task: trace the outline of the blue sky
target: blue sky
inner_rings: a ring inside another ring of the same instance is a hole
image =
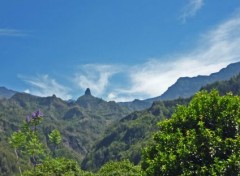
[[[180,77],[187,76],[207,75],[240,60],[240,0],[234,0],[173,0],[169,1],[155,0],[61,0],[43,0],[39,1],[25,0],[0,0],[0,86],[5,86],[11,89],[40,96],[50,96],[54,94],[63,99],[75,99],[83,94],[88,86],[91,90],[93,95],[109,100],[124,101],[132,100],[136,98],[142,99],[159,96]]]

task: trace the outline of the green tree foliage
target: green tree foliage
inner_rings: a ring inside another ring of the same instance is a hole
[[[24,172],[24,176],[93,176],[93,174],[89,172],[82,171],[76,161],[64,158],[54,158],[48,157],[40,164],[36,166],[35,171],[34,169]]]
[[[100,176],[141,176],[141,170],[140,166],[135,166],[128,160],[124,160],[117,162],[111,161],[102,166],[98,173],[95,175]]]
[[[49,138],[50,142],[54,144],[55,145],[59,145],[60,144],[62,139],[59,131],[55,129],[56,130],[54,130],[49,134]]]
[[[39,139],[37,129],[37,125],[41,124],[42,118],[42,114],[40,110],[38,110],[32,114],[32,118],[29,116],[26,117],[26,121],[23,125],[22,129],[17,132],[14,132],[11,136],[9,140],[9,144],[14,148],[16,157],[17,157],[17,163],[19,170],[20,175],[22,175],[21,167],[18,163],[19,157],[19,153],[27,154],[34,167],[35,168],[38,163],[38,157],[44,153],[43,146]]]
[[[150,176],[166,175],[230,175],[232,176],[240,174],[240,97],[229,94],[221,97],[215,89],[209,93],[203,91],[196,94],[188,106],[179,106],[177,110],[169,120],[166,120],[159,123],[160,130],[154,135],[154,143],[143,150],[143,155],[142,167],[146,174]]]
[[[50,141],[53,147],[53,151],[52,149],[53,153],[53,156],[56,157],[56,151],[59,144],[61,143],[62,139],[61,135],[59,131],[60,130],[55,129],[47,136],[49,137],[49,141]]]

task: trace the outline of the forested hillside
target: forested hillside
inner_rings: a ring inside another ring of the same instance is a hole
[[[237,75],[233,77],[229,80],[223,81],[218,81],[212,84],[209,84],[203,87],[201,90],[206,90],[210,91],[210,90],[215,88],[216,89],[218,90],[221,95],[223,95],[229,92],[231,92],[235,95],[240,95],[240,74]]]
[[[38,127],[42,133],[41,138],[46,148],[51,149],[47,136],[54,129],[58,129],[62,135],[63,141],[58,152],[59,156],[70,158],[82,163],[82,168],[87,170],[96,171],[111,160],[120,161],[124,159],[128,159],[135,164],[138,164],[141,160],[142,149],[153,142],[152,135],[159,130],[157,123],[170,118],[175,111],[178,105],[187,105],[191,99],[180,99],[168,101],[162,101],[154,102],[152,106],[146,110],[134,112],[128,115],[129,110],[125,109],[114,102],[107,102],[101,99],[93,97],[89,90],[75,102],[67,102],[60,99],[55,96],[43,98],[34,96],[27,94],[18,93],[8,100],[6,99],[0,101],[0,128],[1,132],[0,137],[0,146],[1,150],[0,154],[1,172],[7,175],[17,172],[16,164],[15,163],[16,159],[13,153],[13,149],[9,148],[8,139],[13,132],[19,129],[21,122],[25,120],[25,115],[37,109],[41,109],[44,113],[44,117],[43,124]],[[202,88],[209,91],[214,88],[218,89],[222,95],[230,91],[234,94],[239,94],[239,82],[240,74],[227,81],[220,81]],[[21,158],[20,163],[23,169],[28,168],[27,161]]]
[[[111,160],[116,160],[129,159],[136,164],[138,164],[141,158],[141,149],[149,143],[152,139],[152,135],[157,129],[158,131],[157,122],[162,120],[170,118],[175,109],[178,104],[185,104],[190,100],[186,99],[180,99],[172,101],[163,101],[153,103],[152,107],[149,108],[143,111],[135,112],[129,115],[122,119],[117,123],[109,127],[109,128],[106,132],[105,137],[97,143],[91,151],[83,161],[82,166],[84,169],[93,170],[99,169],[102,165]]]
[[[86,94],[80,97],[77,102],[72,102],[68,103],[55,96],[43,98],[21,93],[18,93],[8,100],[0,100],[0,148],[4,149],[0,151],[1,158],[0,156],[1,169],[4,169],[6,173],[10,172],[12,166],[15,162],[12,155],[13,149],[9,148],[7,141],[11,133],[20,129],[20,125],[25,119],[26,115],[39,109],[44,113],[44,117],[43,124],[39,126],[40,130],[42,134],[41,138],[43,139],[45,145],[49,148],[48,143],[47,136],[52,129],[58,129],[63,137],[63,141],[60,153],[63,156],[67,156],[80,162],[88,152],[93,145],[102,135],[108,125],[115,121],[120,119],[128,114],[128,110],[124,109],[114,102],[107,102],[98,98],[96,98],[91,95]],[[81,103],[83,102],[87,105],[85,106]]]
[[[215,89],[209,93],[205,90],[196,94],[189,103],[177,107],[176,111],[172,114],[171,118],[162,119],[158,124],[158,129],[154,132],[153,139],[148,141],[147,144],[141,147],[142,152],[141,157],[141,165],[134,166],[130,161],[120,158],[118,162],[109,161],[94,173],[81,170],[75,161],[64,157],[58,157],[57,150],[53,150],[52,154],[43,156],[42,144],[38,139],[37,135],[39,131],[36,127],[41,124],[43,114],[39,111],[34,112],[31,118],[29,117],[26,118],[25,127],[11,135],[10,145],[15,147],[16,157],[20,151],[25,151],[30,154],[30,163],[29,168],[23,171],[23,176],[33,176],[37,175],[42,176],[49,175],[71,175],[94,176],[110,176],[114,175],[119,176],[126,175],[133,176],[181,175],[239,175],[240,171],[239,159],[240,153],[239,133],[240,103],[240,97],[229,94],[221,97]],[[57,130],[53,130],[49,135],[49,142],[57,146],[61,141],[61,137]],[[26,166],[18,163],[19,173],[22,175],[21,167]],[[134,116],[129,116],[125,119],[134,119]],[[101,145],[108,145],[107,140]],[[4,175],[10,174],[5,172]],[[42,155],[42,159],[38,158]],[[16,169],[13,165],[12,169]]]
[[[152,140],[151,136],[158,129],[157,122],[161,121],[170,117],[176,109],[177,105],[185,105],[192,99],[191,98],[187,99],[180,99],[169,101],[162,101],[154,102],[151,108],[147,109],[147,110],[135,112],[120,120],[120,123],[116,123],[115,125],[109,127],[105,137],[94,146],[94,147],[84,160],[81,166],[85,169],[97,169],[110,160],[114,160],[129,159],[136,164],[139,163],[141,156],[141,149]],[[239,95],[240,87],[239,88],[240,78],[240,74],[227,81],[219,81],[201,88],[201,90],[209,90],[215,89],[219,90],[222,95],[224,95],[229,92],[231,92],[236,95]]]

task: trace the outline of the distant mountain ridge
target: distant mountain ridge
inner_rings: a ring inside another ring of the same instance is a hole
[[[113,101],[107,102],[92,95],[90,89],[87,89],[84,95],[80,96],[76,101],[65,101],[59,98],[54,95],[49,97],[39,97],[24,93],[15,93],[10,99],[0,99],[0,157],[0,163],[4,162],[4,156],[8,161],[13,150],[7,147],[7,137],[14,131],[18,130],[20,125],[24,120],[26,115],[38,109],[42,110],[44,114],[44,119],[40,130],[44,132],[43,139],[46,139],[46,146],[48,146],[47,141],[47,137],[50,131],[55,128],[59,129],[63,138],[63,144],[60,153],[61,156],[67,156],[78,160],[79,162],[83,160],[82,165],[85,169],[89,168],[96,169],[108,161],[118,159],[129,159],[135,163],[140,161],[141,148],[145,146],[147,142],[151,141],[152,134],[158,129],[157,122],[170,117],[178,104],[182,105],[187,104],[190,98],[185,99],[181,98],[174,100],[155,101],[149,108],[141,111],[137,111],[129,114],[129,109]],[[209,90],[213,88],[220,89],[222,94],[231,91],[235,94],[240,94],[240,73],[228,81],[219,81],[208,85],[202,88]],[[152,102],[145,100],[146,101],[134,100],[134,106],[141,105],[142,109],[146,102],[149,104]],[[209,76],[221,74],[225,75],[224,72],[228,72],[228,67],[221,70],[220,73],[215,73]],[[6,165],[0,164],[0,169]],[[234,71],[240,71],[238,68]],[[199,76],[200,78],[205,76]]]
[[[144,101],[150,101],[167,100],[171,100],[176,99],[180,97],[183,98],[187,98],[193,95],[198,91],[200,90],[200,88],[208,84],[210,84],[214,82],[219,81],[227,80],[236,75],[240,72],[240,62],[236,62],[238,63],[233,63],[228,65],[227,67],[220,70],[219,72],[213,73],[208,76],[185,77],[182,77],[177,80],[176,83],[169,87],[167,91],[162,94],[161,96],[146,100]]]
[[[18,92],[5,88],[7,87],[0,87],[0,99],[6,98],[6,99],[10,98],[16,93]]]
[[[236,75],[240,72],[240,62],[236,62],[238,63],[233,63],[228,65],[227,67],[220,70],[219,72],[213,73],[208,76],[185,77],[181,77],[161,95],[157,97],[151,98],[144,100],[139,100],[137,101],[135,100],[131,102],[122,102],[118,104],[125,107],[126,107],[133,110],[142,110],[150,107],[151,105],[154,101],[167,100],[172,100],[176,99],[180,97],[182,98],[186,98],[190,97],[200,90],[200,88],[208,84],[210,84],[214,82],[219,81],[227,80]]]

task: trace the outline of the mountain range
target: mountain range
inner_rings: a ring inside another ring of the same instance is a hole
[[[195,77],[181,77],[161,95],[157,97],[151,98],[144,100],[135,100],[131,102],[123,102],[119,103],[120,105],[128,108],[134,111],[135,110],[142,110],[150,107],[151,105],[154,101],[167,100],[172,100],[176,99],[180,97],[182,98],[186,98],[190,97],[196,93],[202,87],[208,84],[210,84],[217,81],[227,80],[236,75],[240,72],[240,62],[236,62],[238,63],[233,63],[222,69],[218,72],[210,74],[209,76],[204,76],[200,75]]]
[[[176,99],[180,97],[183,98],[187,98],[195,94],[202,87],[208,84],[210,84],[217,81],[227,80],[236,75],[240,73],[240,62],[239,62],[228,65],[226,68],[221,69],[219,72],[213,73],[208,76],[185,77],[182,77],[177,80],[176,83],[169,87],[167,91],[162,94],[161,96],[146,100],[144,101],[152,101],[167,100],[171,100]]]
[[[60,132],[63,138],[63,142],[57,155],[76,159],[79,163],[82,162],[82,168],[92,170],[97,170],[104,164],[110,160],[129,159],[136,164],[140,161],[141,149],[152,140],[151,135],[158,129],[157,122],[164,119],[170,118],[178,105],[187,104],[190,100],[192,95],[201,89],[211,90],[213,88],[217,88],[222,95],[230,91],[236,94],[240,95],[240,75],[236,76],[240,71],[240,63],[231,64],[218,72],[207,76],[200,76],[192,78],[181,78],[173,85],[161,96],[155,98],[144,100],[134,100],[133,102],[117,103],[113,101],[107,102],[102,99],[93,96],[89,87],[85,92],[85,94],[81,96],[75,101],[65,101],[59,98],[54,95],[49,97],[40,97],[9,90],[3,87],[0,88],[0,94],[2,98],[0,102],[0,174],[2,169],[8,170],[6,175],[10,175],[14,172],[15,162],[13,152],[7,143],[9,135],[20,128],[20,124],[25,120],[25,116],[38,109],[42,110],[44,114],[43,124],[38,129],[44,133],[41,137],[44,141],[45,146],[48,150],[52,150],[48,143],[48,135],[52,130],[57,128]],[[189,91],[185,95],[183,91]],[[232,79],[225,81],[231,77]],[[175,96],[177,99],[173,100]]]
[[[226,68],[222,68],[219,72],[213,73],[207,76],[205,75],[201,75],[194,77],[181,77],[162,94],[162,95],[155,97],[143,100],[135,99],[134,101],[128,102],[119,102],[118,104],[123,107],[125,107],[130,110],[133,111],[138,110],[142,110],[150,107],[154,101],[167,100],[172,100],[176,99],[180,97],[183,98],[187,98],[193,95],[202,87],[208,84],[210,84],[217,81],[227,80],[236,75],[240,72],[240,62],[229,64]],[[4,87],[0,87],[0,99],[5,98],[7,99],[12,97],[13,95],[17,93],[17,91],[10,90]]]
[[[7,142],[10,134],[19,129],[27,114],[29,114],[39,109],[44,113],[43,122],[39,129],[44,135],[40,136],[44,141],[45,146],[49,151],[51,148],[48,143],[48,134],[54,129],[58,129],[62,135],[63,141],[59,152],[59,156],[66,156],[81,162],[90,149],[98,139],[102,137],[106,128],[112,123],[121,119],[130,113],[128,110],[120,106],[114,102],[107,102],[99,98],[97,98],[91,95],[90,89],[88,89],[83,96],[79,97],[76,102],[67,102],[62,100],[54,95],[50,97],[39,97],[24,93],[16,93],[11,98],[0,100],[0,150],[0,169],[1,174],[1,167],[10,168],[15,162],[10,159],[12,155],[13,149],[9,148]],[[3,164],[1,164],[5,161],[4,158],[12,162]]]
[[[159,130],[157,123],[162,120],[170,118],[173,113],[178,105],[186,105],[190,102],[191,98],[180,98],[173,100],[169,100],[157,101],[153,103],[151,107],[141,111],[137,111],[130,114],[108,128],[105,133],[105,137],[97,142],[85,158],[82,163],[82,168],[89,170],[97,170],[106,163],[111,160],[119,160],[128,159],[132,162],[136,164],[140,163],[142,150],[147,144],[151,145],[153,133]],[[234,95],[240,95],[240,74],[233,76],[230,80],[224,81],[218,81],[212,84],[208,84],[200,89],[210,91],[213,89],[217,89],[219,93],[223,95],[231,91]]]

